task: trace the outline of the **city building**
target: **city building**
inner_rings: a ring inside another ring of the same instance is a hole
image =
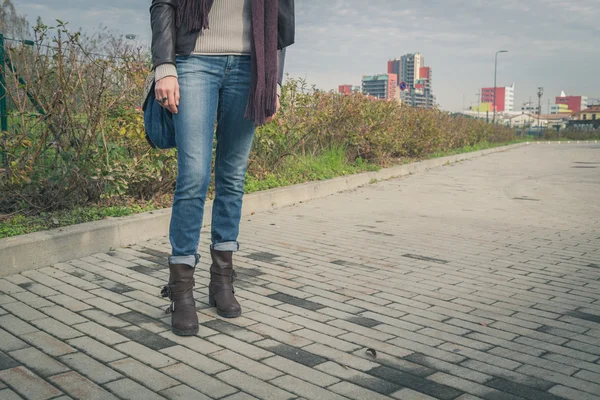
[[[578,113],[586,108],[588,103],[588,98],[585,96],[567,96],[563,90],[560,96],[556,97],[555,104],[560,105],[567,105],[568,109],[573,113]]]
[[[573,112],[568,108],[568,104],[555,104],[550,106],[550,114],[568,114]]]
[[[600,105],[592,105],[583,110],[573,114],[572,119],[582,121],[596,121],[600,122]]]
[[[436,106],[436,99],[433,93],[432,84],[432,68],[425,66],[424,57],[419,53],[413,53],[388,61],[388,73],[396,74],[398,77],[398,84],[407,86],[401,91],[400,95],[402,102],[412,106],[432,108]]]
[[[400,100],[397,75],[392,73],[382,74],[366,76],[363,76],[362,81],[362,93],[369,96],[372,96],[379,99],[392,100]]]
[[[526,113],[539,114],[540,114],[540,110],[538,104],[534,104],[533,102],[527,102],[522,105],[521,110],[522,111]]]
[[[481,88],[481,103],[491,103],[492,110],[493,112],[495,106],[496,112],[501,112],[506,111],[510,112],[514,111],[514,105],[515,87],[514,82],[511,86],[507,87],[496,87],[495,89],[496,91],[494,96],[494,88]]]
[[[477,105],[471,107],[471,111],[481,113],[485,113],[492,112],[492,103],[486,103],[488,102],[484,103],[480,103],[479,105]]]
[[[355,93],[359,93],[361,92],[361,88],[360,86],[350,85],[340,85],[337,91],[341,94],[350,95]]]

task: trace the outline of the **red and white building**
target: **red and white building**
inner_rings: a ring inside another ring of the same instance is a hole
[[[494,96],[494,88],[481,88],[481,103],[490,103],[490,110],[494,110],[495,107],[496,112],[510,112],[514,111],[514,105],[515,87],[513,82],[512,86],[506,87],[496,87],[495,89],[496,91]]]

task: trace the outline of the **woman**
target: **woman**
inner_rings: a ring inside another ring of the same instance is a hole
[[[212,264],[210,269],[209,302],[222,317],[233,318],[241,315],[241,308],[234,295],[232,253],[238,250],[238,238],[245,173],[255,128],[270,121],[279,108],[278,87],[282,79],[285,48],[294,42],[294,0],[153,0],[151,7],[152,51],[156,101],[171,113],[178,155],[178,173],[170,227],[172,255],[169,259],[170,278],[162,293],[172,301],[168,311],[172,314],[172,331],[179,336],[197,335],[198,323],[193,294],[195,265],[199,262],[198,248],[206,194],[210,181],[214,130],[216,122],[215,196],[212,211],[211,248]]]

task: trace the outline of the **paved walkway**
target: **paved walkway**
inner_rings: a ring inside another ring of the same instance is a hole
[[[245,313],[241,319],[223,321],[207,305],[206,242],[196,288],[201,326],[198,338],[181,338],[171,335],[164,311],[168,303],[157,296],[168,275],[163,262],[169,247],[164,239],[0,279],[0,399],[163,399],[407,399],[574,399],[600,399],[600,145],[534,145],[359,189],[355,191],[245,219],[243,223],[243,252],[238,253],[239,294]]]

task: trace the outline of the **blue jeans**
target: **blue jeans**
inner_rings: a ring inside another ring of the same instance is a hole
[[[178,172],[170,228],[170,240],[172,248],[171,264],[184,264],[194,267],[200,258],[197,254],[208,186],[210,182],[214,135],[216,121],[215,195],[212,212],[211,248],[221,251],[235,251],[239,250],[238,238],[246,169],[254,135],[254,123],[244,118],[251,82],[251,64],[249,56],[216,56],[193,55],[176,58],[180,89],[180,103],[177,114],[173,116],[178,153]]]

